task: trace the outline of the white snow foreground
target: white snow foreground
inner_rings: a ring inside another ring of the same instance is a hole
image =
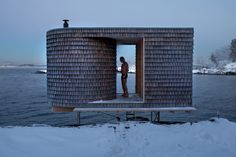
[[[215,122],[206,121],[190,124],[191,123],[172,125],[156,125],[149,123],[125,122],[118,124],[107,124],[99,126],[84,126],[77,128],[36,127],[22,127],[0,128],[0,157],[50,157],[54,156],[59,157],[69,157],[74,156],[93,157],[109,157],[113,156],[118,157],[142,157],[140,156],[154,157],[158,156],[165,157],[187,157],[220,157],[224,156],[231,157],[236,157],[236,124],[225,119],[215,119]]]

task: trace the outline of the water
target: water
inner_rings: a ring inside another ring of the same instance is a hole
[[[55,126],[70,126],[76,124],[75,113],[51,113],[51,107],[47,104],[46,85],[46,74],[35,74],[36,71],[43,68],[0,68],[0,126],[30,126],[34,124],[43,124]],[[189,113],[161,113],[161,119],[171,121],[195,121],[206,120],[212,117],[219,115],[232,121],[236,121],[236,76],[204,75],[194,75],[193,80],[193,104],[199,110]],[[116,113],[81,113],[81,120],[83,124],[89,124],[113,122],[115,121],[114,117]],[[134,74],[130,74],[128,79],[129,89],[130,93],[134,92],[134,81],[135,79]],[[149,117],[149,113],[141,113],[138,115]],[[121,93],[120,85],[118,84],[117,92]],[[124,114],[122,114],[120,118],[124,119]],[[117,76],[118,82],[121,76]]]

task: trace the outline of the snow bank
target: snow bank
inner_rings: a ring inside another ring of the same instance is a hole
[[[236,63],[230,63],[225,66],[224,67],[224,72],[236,72]]]
[[[221,75],[228,74],[235,75],[236,73],[236,63],[230,63],[224,66],[224,67],[220,69],[212,68],[205,68],[197,69],[193,69],[193,74],[223,74]]]
[[[117,124],[108,124],[100,126],[84,126],[77,128],[66,128],[44,127],[22,127],[0,128],[0,157],[13,157],[17,156],[28,157],[47,157],[55,156],[59,157],[72,156],[109,157],[113,156],[118,157],[122,157],[126,156],[130,157],[134,156],[137,157],[144,156],[179,157],[177,156],[186,157],[210,157],[208,156],[220,157],[224,156],[231,157],[236,157],[236,124],[225,119],[215,119],[214,122],[207,121],[196,123],[192,125],[188,123],[180,125],[156,125],[149,123],[128,122]]]
[[[213,68],[207,69],[208,68],[203,68],[201,69],[193,69],[192,73],[193,71],[193,74],[224,74],[221,70]]]

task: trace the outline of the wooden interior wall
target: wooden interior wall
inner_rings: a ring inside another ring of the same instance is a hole
[[[136,89],[136,92],[139,96],[143,98],[143,53],[144,55],[143,50],[143,42],[142,40],[137,43],[139,44],[136,44],[136,87],[135,85]]]

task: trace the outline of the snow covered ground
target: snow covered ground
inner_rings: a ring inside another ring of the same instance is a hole
[[[220,69],[218,68],[219,69],[215,68],[205,68],[197,69],[193,69],[193,74],[223,74],[221,75],[228,74],[236,74],[236,64],[235,62],[233,63],[229,63],[225,65],[225,66]]]
[[[224,67],[224,72],[236,72],[236,63],[230,63],[225,66]]]
[[[203,69],[195,69],[193,70],[193,74],[224,74],[223,71],[222,71],[218,69],[210,68],[211,69],[205,68],[201,68]]]
[[[18,127],[0,128],[0,157],[14,157],[18,156],[23,157],[49,157],[53,156],[62,157],[69,156],[109,157],[113,156],[118,157],[141,157],[145,156],[150,157],[154,156],[167,157],[187,157],[220,157],[224,156],[231,157],[236,157],[236,124],[225,119],[214,119],[214,122],[206,121],[190,124],[191,123],[171,125],[156,125],[149,123],[127,122],[116,124],[107,124],[99,126],[84,126],[77,128],[60,128],[45,126],[47,127]]]

